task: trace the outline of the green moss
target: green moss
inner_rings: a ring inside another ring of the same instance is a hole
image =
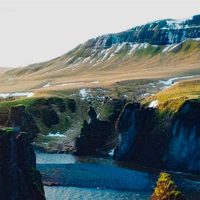
[[[142,59],[140,58],[146,57],[150,58],[154,56],[159,54],[161,51],[163,49],[159,46],[156,47],[151,45],[149,45],[145,48],[138,49],[135,53],[135,57],[136,55],[137,59]]]
[[[14,133],[14,129],[10,127],[3,127],[5,128],[0,128],[0,131],[1,133],[10,135]]]
[[[194,100],[199,101],[200,97],[200,80],[196,80],[194,81],[187,81],[181,82],[171,87],[160,92],[153,96],[147,98],[142,101],[142,103],[148,105],[151,101],[156,100],[158,100],[158,108],[161,112],[165,112],[170,113],[172,114],[177,112],[184,103],[188,100]]]
[[[122,81],[117,83],[113,85],[110,96],[114,97],[115,98],[122,98],[124,95],[125,93],[131,99],[138,94],[144,93],[144,91],[149,92],[147,91],[146,91],[148,87],[147,85],[150,83],[152,83],[157,80],[147,79],[135,79],[137,80],[132,80]]]
[[[101,120],[108,120],[111,115],[113,114],[114,110],[114,108],[109,105],[104,105],[101,110],[100,114]]]

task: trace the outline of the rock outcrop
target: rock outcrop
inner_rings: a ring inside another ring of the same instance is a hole
[[[160,176],[157,182],[157,184],[151,197],[151,200],[186,200],[184,196],[182,194],[178,189],[174,182],[173,182],[171,177],[170,174],[166,173],[160,173]]]
[[[102,102],[102,106],[98,110],[98,116],[95,110],[91,106],[88,112],[89,119],[87,123],[86,119],[83,123],[81,130],[80,137],[76,139],[76,153],[78,154],[87,155],[106,154],[115,148],[116,144],[117,144],[118,136],[115,130],[115,123],[121,111],[126,103],[126,99],[112,99],[108,97],[105,97],[104,102]]]
[[[34,151],[32,146],[29,141],[28,133],[20,132],[20,134],[17,130],[10,128],[0,129],[0,199],[3,200],[45,200],[43,185],[41,180],[41,176],[39,172],[36,168],[36,160]]]
[[[180,21],[171,19],[159,20],[140,26],[135,27],[126,31],[120,32],[120,33],[104,35],[90,40],[85,43],[85,47],[88,48],[97,48],[95,49],[104,48],[109,48],[113,45],[115,44],[130,43],[148,43],[154,45],[163,45],[177,43],[181,42],[186,39],[189,38],[196,38],[200,37],[200,15],[196,15],[198,16],[193,16],[193,18]]]
[[[131,161],[138,164],[143,165],[150,167],[158,167],[160,168],[162,164],[161,160],[164,153],[166,149],[168,138],[168,134],[163,132],[162,128],[157,127],[158,120],[157,122],[155,109],[150,108],[146,108],[142,106],[138,103],[128,103],[125,107],[117,121],[116,125],[116,129],[119,135],[119,143],[115,150],[114,155],[114,159],[118,160],[127,161]]]
[[[28,132],[31,139],[33,139],[39,132],[39,128],[38,128],[34,119],[26,110],[25,106],[21,105],[17,105],[19,106],[14,106],[10,108],[10,112],[8,118],[7,124],[5,124],[9,127],[14,127],[18,129],[20,131]]]
[[[90,118],[90,122],[88,123],[85,119],[84,121],[81,130],[80,137],[76,139],[76,154],[81,155],[92,155],[99,154],[103,153],[105,149],[103,148],[105,147],[109,137],[114,133],[114,128],[111,123],[108,122],[110,121],[101,121],[97,119],[97,115],[95,111],[91,106],[88,112],[88,114]]]
[[[175,115],[173,119],[173,121],[171,129],[171,137],[168,150],[167,149],[166,158],[166,166],[173,169],[191,171],[195,172],[200,172],[200,125],[199,121],[200,117],[200,104],[198,101],[194,101],[190,100],[191,101],[186,101],[185,103]]]
[[[177,113],[170,115],[166,113],[162,114],[154,109],[146,108],[134,103],[129,104],[125,107],[118,120],[116,126],[117,131],[120,136],[118,145],[114,153],[114,159],[119,160],[130,161],[140,165],[154,168],[186,171],[200,173],[200,152],[199,148],[200,142],[200,127],[199,123],[200,113],[200,105],[199,101],[195,101],[189,100],[183,105]]]
[[[5,126],[18,128],[21,131],[27,132],[30,134],[30,138],[33,139],[37,136],[38,133],[41,133],[45,135],[51,132],[63,132],[67,130],[70,123],[71,118],[76,110],[76,104],[75,100],[71,99],[65,99],[54,97],[48,98],[38,98],[22,100],[18,100],[13,103],[8,101],[5,105],[1,106],[0,119],[0,126],[4,127]]]

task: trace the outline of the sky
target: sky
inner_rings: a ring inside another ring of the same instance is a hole
[[[40,0],[12,1],[8,0],[4,1],[0,0],[0,67],[12,67],[25,66],[32,63],[40,62],[52,59],[65,53],[73,48],[89,39],[103,34],[112,33],[123,31],[138,25],[160,19],[169,18],[173,18],[177,19],[186,18],[200,13],[200,0],[194,0],[121,0],[59,0]]]

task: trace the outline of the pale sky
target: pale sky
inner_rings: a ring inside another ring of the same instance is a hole
[[[63,54],[80,44],[89,39],[103,34],[119,32],[134,27],[134,26],[159,19],[170,18],[175,18],[177,19],[189,17],[196,14],[200,14],[200,0],[128,0],[68,0],[62,1],[56,0],[52,1],[46,0],[41,1],[37,0],[33,1],[28,0],[24,1],[0,1],[0,67],[9,67],[24,66],[32,63],[44,61],[54,58]]]

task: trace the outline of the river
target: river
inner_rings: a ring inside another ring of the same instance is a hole
[[[150,172],[146,172],[143,170],[136,170],[125,167],[109,158],[78,157],[68,154],[50,154],[37,152],[37,166],[43,176],[43,181],[45,185],[45,192],[47,200],[102,200],[106,199],[113,200],[145,200],[149,199],[153,191],[158,175]],[[200,181],[190,178],[186,175],[181,173],[177,173],[174,178],[176,183],[185,195],[188,200],[200,200]]]

